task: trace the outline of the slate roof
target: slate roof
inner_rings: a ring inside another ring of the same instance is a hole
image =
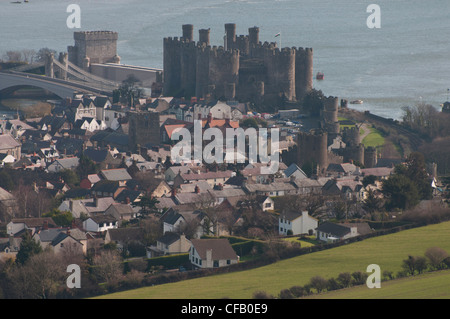
[[[202,260],[206,260],[206,254],[207,250],[212,250],[212,260],[235,260],[238,258],[236,252],[235,252],[227,239],[192,239],[191,242],[193,246],[199,255]]]
[[[1,134],[0,137],[0,149],[9,149],[21,146],[21,144],[14,139],[11,135],[7,134]]]
[[[129,227],[125,228],[110,229],[106,232],[108,232],[111,239],[112,240],[119,242],[140,241],[143,239],[144,233],[143,229],[138,227]]]
[[[349,227],[329,222],[325,222],[317,227],[317,231],[318,231],[331,234],[337,237],[342,237],[349,233],[351,231]]]
[[[131,180],[132,178],[125,168],[119,168],[115,169],[111,169],[103,170],[100,173],[104,178],[110,181],[122,181]]]
[[[166,245],[170,245],[180,239],[180,234],[179,234],[172,232],[165,232],[163,236],[157,239],[157,241],[162,243]]]

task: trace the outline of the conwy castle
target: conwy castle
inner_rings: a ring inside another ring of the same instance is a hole
[[[259,27],[249,28],[249,35],[236,36],[236,24],[225,24],[225,34],[223,46],[210,46],[210,29],[199,29],[199,40],[195,43],[194,38],[193,24],[182,25],[182,37],[173,37],[164,38],[164,82],[163,93],[167,96],[194,97],[200,98],[211,97],[216,99],[250,101],[256,103],[273,103],[281,100],[288,101],[299,101],[312,89],[313,71],[313,50],[309,48],[278,48],[276,43],[259,42]]]

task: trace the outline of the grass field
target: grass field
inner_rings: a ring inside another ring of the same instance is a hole
[[[366,147],[380,147],[384,145],[385,141],[385,139],[381,133],[376,129],[372,127],[370,128],[371,132],[363,139],[362,144]]]
[[[206,277],[157,286],[142,288],[103,296],[99,298],[136,299],[146,298],[173,299],[216,299],[225,297],[243,299],[250,299],[255,291],[264,291],[275,296],[282,290],[297,285],[303,286],[314,276],[318,275],[328,279],[332,277],[336,278],[339,273],[360,271],[365,272],[368,264],[378,264],[382,271],[387,270],[396,273],[401,270],[402,260],[406,259],[408,255],[423,256],[426,250],[431,247],[437,246],[450,252],[450,221],[440,224],[432,225],[368,239],[351,244],[284,260],[262,267],[250,270]],[[403,292],[399,291],[397,296],[408,295],[413,287]],[[421,298],[427,298],[428,292],[422,290]],[[411,285],[415,285],[413,280]]]
[[[370,289],[365,285],[309,296],[302,299],[450,299],[450,270],[444,270],[444,271],[425,273],[421,275],[386,281],[381,283],[381,288],[374,288]]]

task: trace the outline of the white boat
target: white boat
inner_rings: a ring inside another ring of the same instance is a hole
[[[361,100],[354,100],[349,103],[351,104],[363,104],[363,101]]]

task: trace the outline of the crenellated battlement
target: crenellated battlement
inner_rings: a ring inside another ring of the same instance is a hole
[[[223,87],[228,85],[228,92],[235,92],[244,96],[261,96],[260,91],[275,97],[283,95],[290,101],[295,101],[297,96],[301,97],[312,88],[312,48],[278,48],[277,42],[260,42],[259,37],[259,28],[255,26],[248,29],[248,35],[236,35],[236,25],[228,22],[225,26],[224,44],[219,46],[209,44],[210,29],[199,29],[199,41],[195,42],[192,37],[193,31],[193,25],[182,25],[183,37],[164,37],[164,81],[170,84],[164,85],[168,88],[165,92],[178,92],[195,91],[198,97],[204,97],[205,92],[219,96],[224,92]],[[247,83],[261,83],[258,87]],[[245,71],[240,73],[241,65]],[[229,89],[233,86],[229,83],[234,84],[234,90]],[[229,97],[234,94],[224,94]],[[246,90],[254,90],[247,93]]]

